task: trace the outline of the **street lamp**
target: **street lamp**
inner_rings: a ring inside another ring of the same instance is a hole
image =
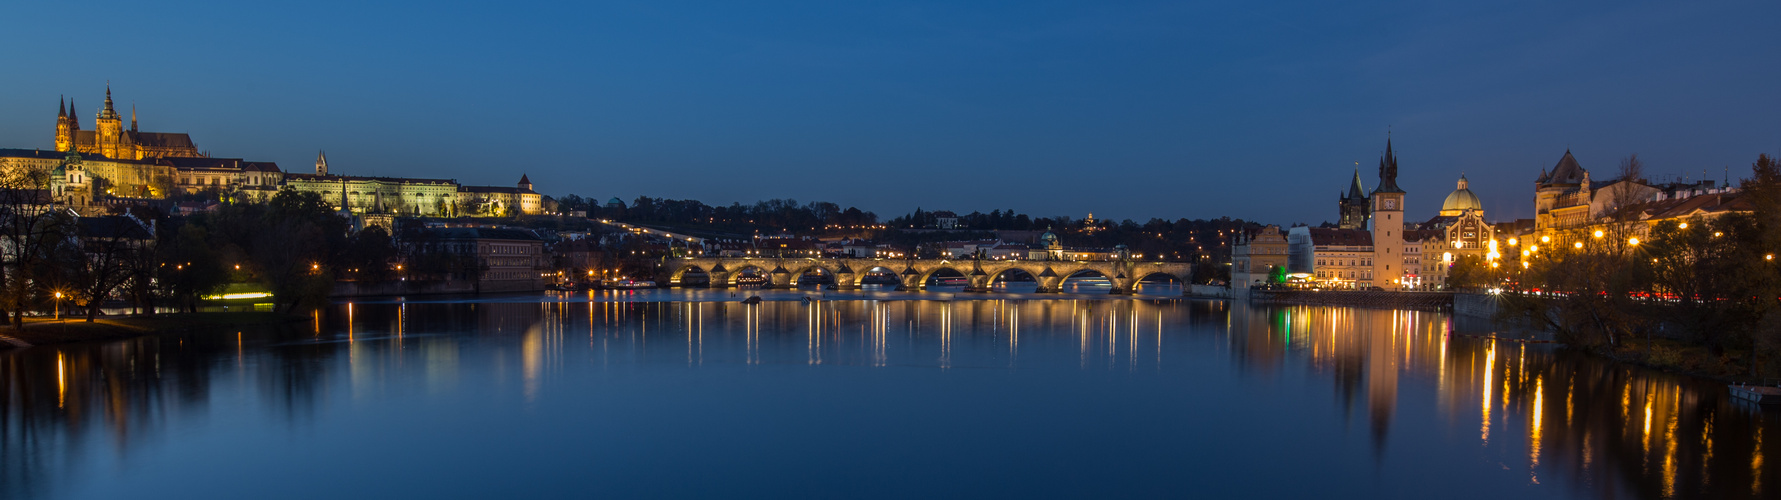
[[[57,291],[54,295],[55,297],[55,319],[59,321],[59,303],[63,296],[62,292]]]

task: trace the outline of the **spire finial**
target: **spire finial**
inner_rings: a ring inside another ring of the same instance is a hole
[[[64,94],[63,96],[59,96],[59,102],[58,106],[59,110],[58,114],[58,118],[64,118],[67,116],[66,107],[66,99]]]
[[[133,101],[131,111],[131,126],[130,128],[131,132],[138,132],[137,120],[136,107]]]

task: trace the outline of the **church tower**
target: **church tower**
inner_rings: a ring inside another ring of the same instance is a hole
[[[315,165],[316,171],[316,175],[320,176],[324,176],[328,175],[328,167],[327,160],[325,156],[325,151],[318,151],[318,157]]]
[[[74,151],[74,145],[73,122],[69,119],[66,100],[64,99],[59,99],[59,109],[56,128],[55,143],[56,151],[63,152]]]
[[[103,108],[96,117],[96,142],[101,154],[107,158],[120,159],[125,157],[120,155],[123,142],[123,133],[121,118],[114,109],[110,90],[108,85]],[[132,151],[128,159],[135,159]]]
[[[1357,168],[1347,192],[1339,195],[1339,218],[1338,227],[1342,229],[1365,229],[1367,220],[1369,216],[1369,201]]]
[[[1405,249],[1403,207],[1405,192],[1396,185],[1398,165],[1388,136],[1387,148],[1380,161],[1379,185],[1372,193],[1372,234],[1374,247],[1372,286],[1393,290],[1402,289],[1402,284],[1397,282],[1405,273],[1403,250]]]

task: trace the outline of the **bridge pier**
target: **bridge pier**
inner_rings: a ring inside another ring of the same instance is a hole
[[[716,272],[709,272],[709,287],[716,289],[728,288],[731,287],[729,277],[730,273],[721,271]]]
[[[962,291],[972,293],[987,293],[991,291],[991,277],[979,269],[972,272],[968,277],[968,286]]]
[[[793,275],[781,265],[777,267],[769,273],[769,282],[762,288],[775,289],[785,289],[796,288],[797,285],[795,281],[798,277],[791,276]]]
[[[1112,286],[1111,295],[1132,295],[1136,293],[1133,286],[1133,280],[1127,277],[1121,276],[1109,279]]]

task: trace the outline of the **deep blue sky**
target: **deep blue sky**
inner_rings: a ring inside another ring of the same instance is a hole
[[[511,184],[524,172],[549,195],[695,198],[713,204],[781,197],[856,205],[888,217],[920,207],[963,211],[1011,208],[1034,214],[1122,218],[1231,216],[1280,223],[1335,220],[1335,198],[1359,160],[1370,188],[1388,127],[1393,131],[1413,218],[1430,216],[1463,170],[1495,219],[1532,216],[1531,181],[1569,147],[1586,167],[1606,177],[1624,155],[1637,152],[1654,174],[1747,169],[1757,154],[1781,152],[1781,5],[1774,2],[1441,2],[1260,4],[1256,2],[824,2],[405,3],[319,2],[16,2],[0,6],[8,77],[0,79],[0,147],[53,148],[53,103],[64,93],[77,100],[87,129],[109,79],[120,105],[138,104],[144,131],[184,131],[214,155],[276,161],[289,172],[309,170],[317,149],[327,149],[336,173],[453,178],[472,184]]]

